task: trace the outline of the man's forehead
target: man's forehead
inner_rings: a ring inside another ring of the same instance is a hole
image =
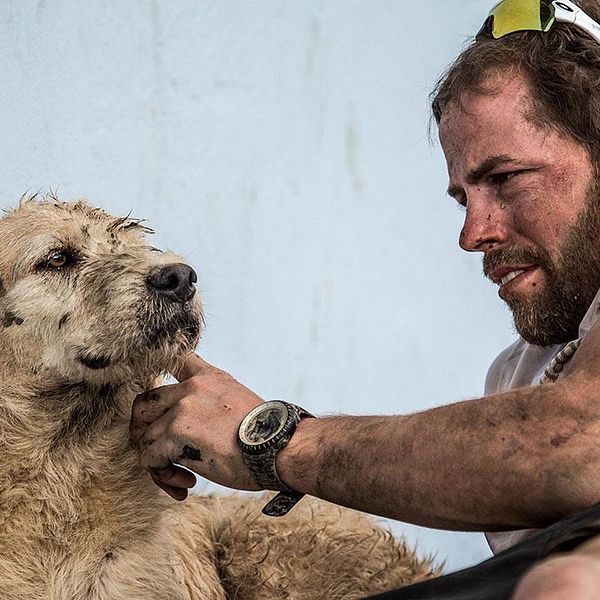
[[[473,92],[463,97],[461,103],[453,102],[446,109],[439,124],[439,136],[451,178],[457,176],[466,181],[476,181],[499,165],[512,163],[516,164],[532,151],[533,139],[541,143],[548,130],[537,125],[527,116],[531,109],[531,97],[528,84],[522,76],[516,74],[511,80],[506,77],[497,78],[493,85],[487,87],[489,93]],[[450,191],[454,187],[451,180]]]
[[[486,118],[491,122],[495,121],[499,124],[509,124],[505,121],[502,113],[511,114],[515,117],[524,117],[531,111],[533,98],[529,83],[526,77],[517,72],[511,75],[501,74],[490,76],[479,86],[465,90],[461,96],[448,104],[441,117],[439,127],[440,138],[459,120],[461,129],[474,118]]]

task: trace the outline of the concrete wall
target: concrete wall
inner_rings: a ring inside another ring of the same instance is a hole
[[[18,0],[4,0],[0,5],[0,181],[2,206],[14,205],[24,191],[54,189],[65,199],[84,197],[112,211],[146,218],[157,231],[157,243],[187,256],[199,273],[208,326],[200,348],[202,354],[266,397],[297,401],[315,413],[404,413],[480,395],[488,362],[512,337],[510,320],[490,284],[483,281],[479,257],[462,254],[455,243],[463,215],[445,195],[447,176],[439,145],[428,142],[428,94],[439,74],[481,24],[489,7],[479,0],[413,2],[405,0]],[[489,555],[481,535],[439,532],[394,523],[394,528],[457,569]]]

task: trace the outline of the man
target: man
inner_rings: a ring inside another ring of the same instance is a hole
[[[521,339],[499,356],[488,373],[485,397],[406,416],[313,418],[294,412],[295,428],[284,447],[253,461],[251,443],[242,449],[237,437],[241,421],[263,400],[222,371],[191,355],[178,375],[181,382],[138,397],[134,406],[131,435],[140,445],[143,466],[151,470],[156,483],[177,499],[184,499],[195,478],[173,464],[176,460],[204,477],[233,488],[252,490],[268,487],[286,491],[282,511],[286,511],[303,492],[364,511],[431,527],[495,532],[488,537],[495,552],[531,536],[530,532],[501,533],[542,527],[600,503],[600,323],[597,318],[600,299],[600,42],[581,29],[584,16],[572,3],[531,0],[503,0],[475,42],[463,52],[438,85],[432,105],[448,167],[450,195],[466,209],[459,243],[465,251],[483,253],[484,274],[499,286],[499,296],[509,304]],[[553,557],[527,573],[514,594],[516,599],[600,598],[600,549],[577,533],[584,527],[589,537],[600,530],[588,521],[570,526],[571,552]],[[534,7],[540,25],[523,27],[517,15]],[[579,5],[593,18],[600,19],[600,1],[582,0]],[[578,24],[548,23],[552,10],[559,17],[577,13]],[[494,31],[509,15],[507,31]],[[188,459],[178,460],[186,446]]]

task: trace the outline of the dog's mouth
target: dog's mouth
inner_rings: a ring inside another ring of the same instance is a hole
[[[91,322],[92,328],[74,348],[73,358],[90,378],[103,380],[128,376],[127,373],[160,375],[181,362],[185,355],[194,350],[199,340],[203,324],[202,307],[195,290],[196,273],[184,263],[176,263],[156,268],[145,278],[141,290],[139,286],[124,293],[121,300],[115,295],[102,315]]]
[[[143,303],[136,317],[137,323],[137,334],[124,336],[117,340],[108,348],[92,345],[86,348],[78,348],[75,353],[75,360],[91,374],[96,373],[104,379],[111,373],[116,376],[121,372],[120,368],[128,368],[139,374],[151,373],[155,376],[162,372],[170,371],[173,366],[179,364],[185,355],[194,350],[200,337],[203,321],[200,303],[192,300],[177,304],[168,304],[158,300]]]
[[[158,302],[150,302],[151,306],[141,311],[138,317],[138,321],[142,335],[142,344],[149,350],[172,344],[182,346],[182,351],[191,351],[197,343],[200,335],[202,323],[202,317],[199,305],[191,300],[180,304]]]

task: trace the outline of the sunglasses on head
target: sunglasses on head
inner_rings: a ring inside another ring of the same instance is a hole
[[[477,36],[490,36],[497,39],[514,32],[528,30],[547,32],[557,21],[571,24],[586,32],[600,43],[600,25],[570,0],[502,0],[493,8]]]

